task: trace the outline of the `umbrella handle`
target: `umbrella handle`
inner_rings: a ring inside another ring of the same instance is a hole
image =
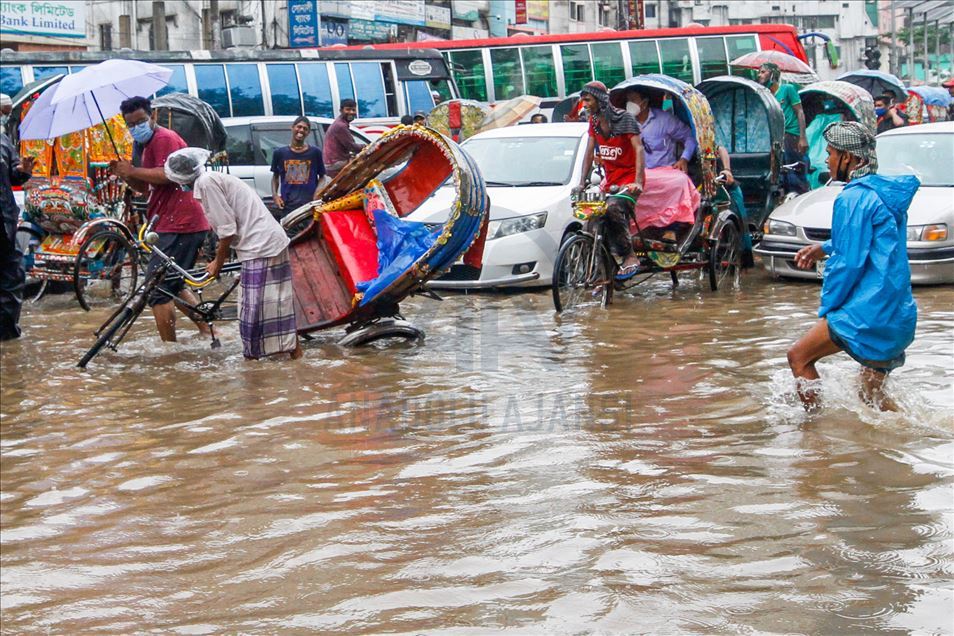
[[[122,157],[121,157],[110,130],[105,118],[102,113],[94,92],[91,91],[90,93],[102,120],[108,137],[114,150],[116,154],[117,160],[122,160]]]

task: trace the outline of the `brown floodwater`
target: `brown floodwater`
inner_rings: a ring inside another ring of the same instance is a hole
[[[0,615],[3,633],[450,633],[854,633],[866,631],[951,633],[954,629],[954,288],[917,288],[921,320],[906,364],[889,379],[889,392],[902,406],[900,414],[875,413],[856,398],[858,365],[842,354],[820,364],[825,409],[809,418],[798,405],[785,357],[787,348],[809,325],[818,306],[818,284],[776,282],[759,273],[748,276],[742,291],[712,293],[690,278],[674,293],[665,282],[654,283],[604,309],[557,317],[548,293],[448,296],[443,303],[419,298],[403,305],[405,315],[428,333],[424,344],[342,349],[331,332],[307,343],[303,361],[246,363],[234,322],[222,327],[224,348],[213,351],[195,335],[161,347],[149,319],[141,319],[117,353],[103,353],[84,371],[74,368],[99,317],[82,312],[68,296],[48,297],[24,310],[24,339],[2,346],[2,435],[0,441]]]

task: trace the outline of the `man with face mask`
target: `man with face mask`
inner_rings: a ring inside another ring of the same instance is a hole
[[[781,84],[781,71],[778,65],[771,63],[765,63],[758,69],[757,78],[759,83],[766,87],[773,93],[780,105],[784,115],[784,151],[783,160],[785,164],[800,162],[805,163],[805,155],[809,147],[806,134],[806,122],[798,91],[790,84]],[[785,174],[787,190],[802,193],[808,191],[808,183],[803,173],[792,172]]]
[[[640,127],[642,141],[645,151],[646,169],[652,169],[668,165],[685,173],[688,168],[688,163],[697,149],[697,143],[691,128],[669,111],[650,106],[649,92],[640,87],[631,87],[626,94],[627,101],[626,108],[636,119]],[[681,144],[682,151],[677,160],[677,144]]]
[[[140,167],[135,167],[130,161],[116,160],[110,162],[111,172],[124,179],[135,191],[149,192],[147,217],[159,217],[154,229],[159,235],[158,248],[175,259],[177,264],[186,269],[191,268],[210,228],[199,204],[190,193],[181,189],[165,175],[164,166],[167,157],[174,152],[187,146],[181,137],[173,131],[157,125],[153,120],[150,100],[144,97],[133,97],[121,102],[120,111],[135,142],[143,147]],[[174,303],[170,296],[156,292],[149,300],[161,339],[165,341],[176,341],[176,320]],[[160,286],[173,296],[177,295],[194,304],[198,300],[184,286],[182,278],[164,283]],[[147,273],[159,265],[158,257],[153,256],[147,268]],[[206,324],[195,322],[201,333],[208,334],[210,329]]]
[[[355,100],[349,98],[341,100],[339,115],[328,129],[325,135],[325,140],[323,152],[328,176],[332,177],[336,176],[355,154],[361,150],[362,146],[356,142],[349,125],[356,118],[357,108]]]
[[[874,103],[874,109],[877,120],[877,133],[880,134],[883,132],[907,125],[908,121],[907,114],[899,111],[894,104],[892,96],[886,94],[875,98]]]
[[[917,307],[913,299],[906,243],[907,210],[920,184],[917,177],[909,175],[888,177],[876,174],[875,136],[860,122],[834,122],[825,129],[824,137],[828,144],[828,168],[833,178],[848,183],[834,201],[831,238],[826,242],[803,247],[795,256],[796,266],[807,270],[826,255],[830,256],[824,271],[818,322],[788,351],[788,361],[796,379],[799,396],[808,411],[817,407],[817,389],[805,383],[820,378],[814,365],[822,358],[843,351],[862,365],[861,396],[870,404],[883,410],[897,410],[892,401],[883,394],[882,386],[889,372],[905,363],[904,349],[913,341],[917,319]]]

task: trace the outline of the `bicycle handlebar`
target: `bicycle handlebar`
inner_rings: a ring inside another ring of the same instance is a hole
[[[197,288],[207,286],[215,279],[206,272],[197,277],[177,264],[174,258],[169,256],[156,246],[159,237],[158,233],[152,230],[158,219],[158,215],[152,217],[147,224],[141,227],[138,241],[145,250],[156,254],[176,272],[181,275],[187,284],[191,287]]]

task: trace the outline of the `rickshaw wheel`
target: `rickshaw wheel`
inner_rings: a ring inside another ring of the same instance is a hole
[[[138,250],[122,233],[112,230],[103,230],[92,234],[84,240],[80,247],[74,262],[73,275],[74,291],[80,306],[88,312],[93,306],[118,304],[124,302],[135,290],[138,282],[139,258]]]
[[[612,300],[614,270],[611,257],[603,246],[596,247],[591,236],[584,234],[577,234],[564,242],[555,261],[552,282],[552,293],[555,308],[557,312],[596,303],[605,308]],[[594,249],[598,249],[593,268],[589,267],[594,255]]]
[[[735,223],[730,220],[723,224],[711,245],[709,253],[709,264],[708,271],[711,291],[717,291],[731,275],[733,282],[737,281],[741,268],[741,235]]]

